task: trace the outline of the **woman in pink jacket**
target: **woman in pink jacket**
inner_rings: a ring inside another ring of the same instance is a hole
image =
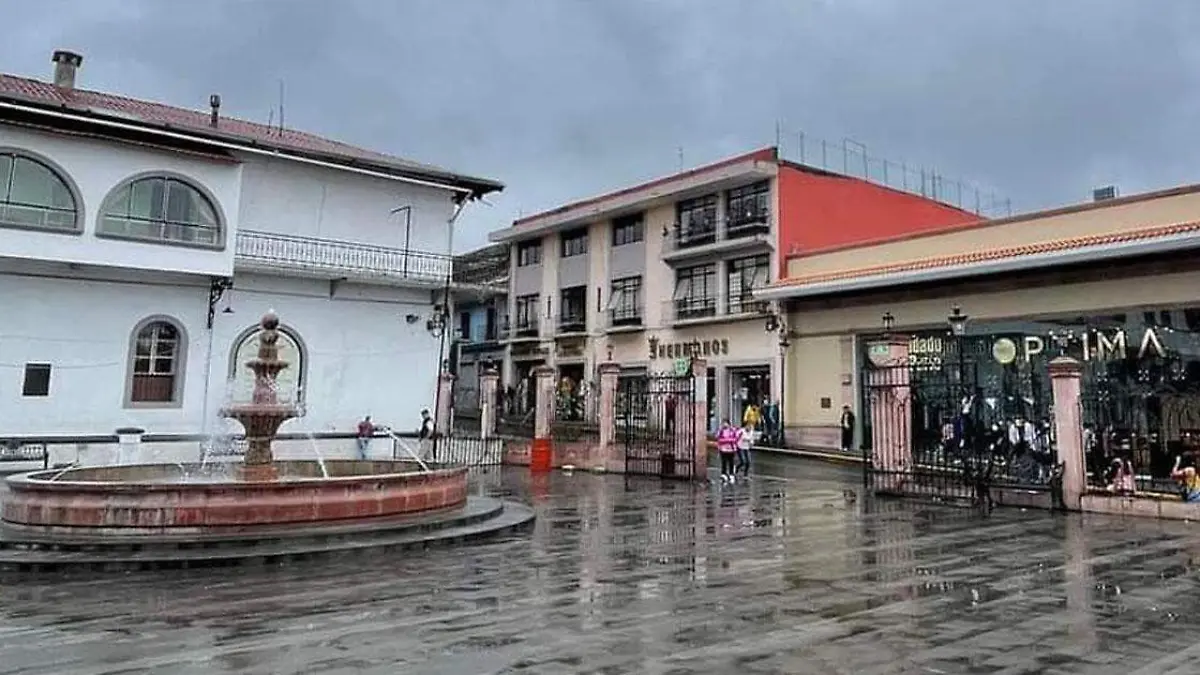
[[[738,448],[739,430],[731,425],[728,420],[723,420],[716,434],[716,442],[721,464],[721,474],[723,482],[734,482],[735,460]]]

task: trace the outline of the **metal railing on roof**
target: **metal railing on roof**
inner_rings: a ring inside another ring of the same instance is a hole
[[[1012,200],[1000,196],[996,192],[963,180],[945,176],[933,168],[871,156],[863,143],[847,138],[837,141],[831,141],[806,134],[803,130],[788,130],[781,124],[776,126],[776,144],[782,159],[828,171],[858,178],[923,197],[990,218],[1008,217],[1012,215]]]

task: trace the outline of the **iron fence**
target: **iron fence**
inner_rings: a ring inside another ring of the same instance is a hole
[[[551,437],[556,441],[598,443],[600,434],[599,405],[599,389],[590,382],[582,381],[577,383],[565,382],[556,393],[550,424]]]

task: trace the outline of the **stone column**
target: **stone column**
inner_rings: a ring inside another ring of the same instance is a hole
[[[491,438],[495,434],[498,411],[497,397],[499,382],[499,373],[495,368],[485,367],[479,377],[479,388],[481,423],[481,436],[485,439]]]
[[[620,364],[613,362],[607,361],[600,364],[599,369],[600,386],[599,395],[599,442],[600,448],[598,456],[602,460],[604,470],[610,470],[616,466],[621,458],[619,453],[623,450],[616,442],[616,401],[618,390]]]
[[[693,470],[693,478],[697,480],[706,480],[708,473],[708,432],[707,425],[708,417],[707,362],[702,358],[692,358],[693,397],[691,411],[694,417],[694,444],[695,450]]]
[[[1066,509],[1079,510],[1082,496],[1086,488],[1086,474],[1080,405],[1082,366],[1075,358],[1060,356],[1051,361],[1048,367],[1052,385],[1057,459],[1063,466],[1063,496]]]
[[[546,365],[539,365],[533,369],[536,399],[535,404],[534,437],[531,449],[530,468],[532,472],[547,472],[552,469],[553,463],[552,444],[550,430],[553,417],[555,397],[554,368]]]
[[[455,375],[447,370],[442,370],[439,379],[439,388],[437,402],[437,409],[434,414],[434,420],[435,432],[440,435],[448,435],[451,428],[453,405],[453,387],[455,379]]]
[[[866,385],[870,394],[869,409],[871,424],[871,459],[877,487],[887,490],[900,489],[907,481],[907,475],[912,466],[911,394],[908,346],[908,338],[901,336],[888,336],[868,343],[868,355],[873,368],[869,370]]]

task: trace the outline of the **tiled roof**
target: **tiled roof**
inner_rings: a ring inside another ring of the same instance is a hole
[[[1200,220],[1170,225],[1132,230],[1116,233],[1079,237],[938,257],[934,257],[875,266],[785,278],[772,286],[778,288],[841,281],[891,274],[922,271],[976,264],[1079,249],[1145,241],[1196,232],[1200,232]]]
[[[193,110],[84,89],[64,89],[47,82],[0,73],[0,99],[43,107],[64,108],[70,112],[92,115],[214,140],[246,144],[325,159],[338,163],[366,168],[378,168],[390,173],[429,180],[448,182],[484,193],[502,189],[502,184],[494,181],[457,174],[445,169],[410,161],[295,130],[275,127],[230,117],[221,116],[218,129],[210,126],[210,112]]]

